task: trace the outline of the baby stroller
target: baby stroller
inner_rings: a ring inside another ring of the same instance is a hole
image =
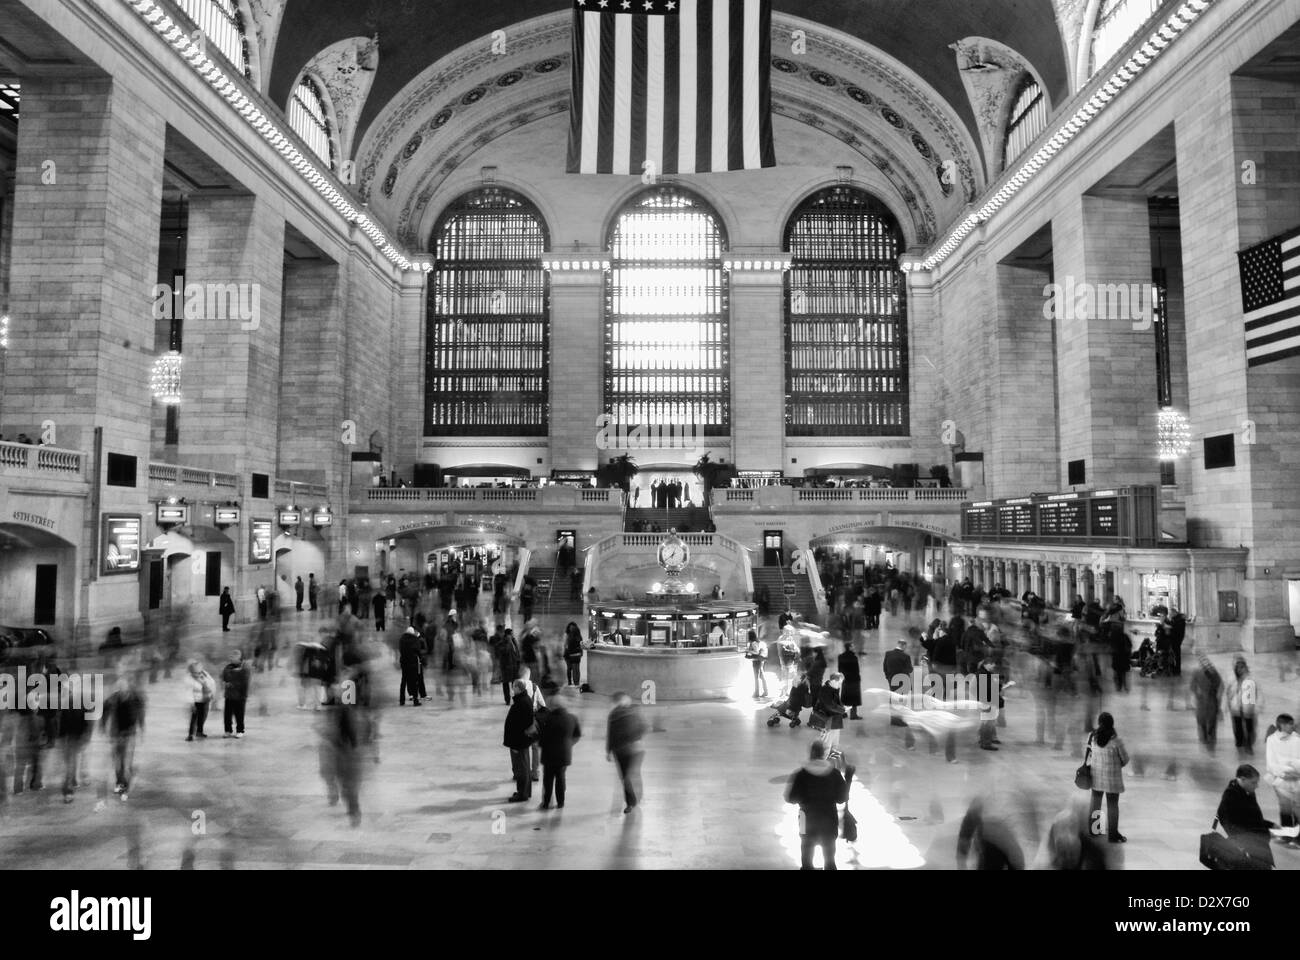
[[[789,725],[792,729],[801,725],[800,712],[810,705],[811,693],[805,676],[801,677],[799,681],[793,685],[788,696],[773,703],[772,708],[775,712],[775,716],[769,717],[766,724],[770,727],[775,727],[784,719],[790,721]]]

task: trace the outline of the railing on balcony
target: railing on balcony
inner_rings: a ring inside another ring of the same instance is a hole
[[[545,505],[549,502],[559,507],[574,503],[622,506],[622,491],[615,489],[588,489],[550,486],[545,488],[425,488],[369,487],[364,490],[364,501],[375,504],[410,503],[534,503]]]
[[[239,487],[239,475],[218,471],[213,471],[171,464],[151,462],[148,469],[149,480],[158,482],[221,489],[238,492]]]
[[[277,496],[285,496],[296,502],[299,497],[323,500],[328,497],[328,488],[322,484],[289,480],[276,478],[274,482],[274,489]]]
[[[53,476],[69,479],[80,479],[84,476],[83,472],[85,457],[81,452],[46,446],[5,442],[0,442],[0,468],[16,469],[44,476]]]

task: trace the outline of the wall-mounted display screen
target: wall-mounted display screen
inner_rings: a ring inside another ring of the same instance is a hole
[[[272,522],[268,519],[256,519],[252,520],[250,532],[250,563],[269,563],[272,558]]]
[[[102,523],[101,550],[101,574],[110,575],[137,573],[141,565],[141,542],[142,520],[141,515],[125,515],[105,514]]]

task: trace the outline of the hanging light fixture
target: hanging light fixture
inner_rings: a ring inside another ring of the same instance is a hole
[[[173,350],[158,357],[153,365],[151,377],[151,388],[154,398],[166,405],[178,405],[181,401],[181,381],[182,357],[178,351]]]
[[[1174,461],[1184,456],[1190,451],[1190,425],[1185,415],[1169,407],[1164,407],[1158,415],[1157,433],[1158,457],[1160,461]]]

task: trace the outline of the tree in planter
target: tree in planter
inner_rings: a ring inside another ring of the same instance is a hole
[[[943,488],[950,488],[952,484],[950,477],[949,467],[945,465],[935,465],[930,467],[930,473],[931,477],[939,480],[939,486]]]
[[[705,506],[711,505],[712,489],[728,486],[737,475],[737,471],[734,465],[711,461],[710,455],[706,453],[696,462],[693,473],[700,479],[703,490],[703,500]]]
[[[639,472],[639,467],[629,454],[624,454],[613,458],[598,468],[597,473],[597,480],[601,486],[609,488],[616,487],[622,490],[625,494],[630,492],[631,481]]]

